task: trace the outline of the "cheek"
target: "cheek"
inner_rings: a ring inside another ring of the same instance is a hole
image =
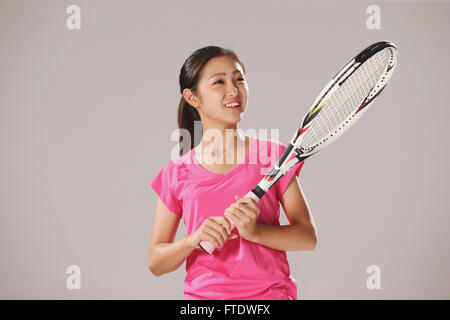
[[[243,94],[247,95],[248,93],[248,86],[245,82],[245,84],[242,84],[239,88],[239,89],[241,93],[242,94]]]
[[[226,89],[222,86],[218,86],[210,88],[209,93],[210,91],[211,96],[212,96],[216,97],[214,98],[221,97],[226,93]]]
[[[203,100],[204,104],[212,105],[216,105],[221,102],[224,98],[225,94],[224,91],[219,88],[208,88],[210,89],[204,91],[203,96]]]

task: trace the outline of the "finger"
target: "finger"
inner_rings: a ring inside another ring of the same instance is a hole
[[[250,206],[252,202],[255,204],[257,203],[252,199],[253,198],[247,197],[235,196],[235,198],[236,202],[234,203],[242,203],[246,204]]]
[[[243,224],[251,222],[251,220],[255,220],[256,216],[256,213],[254,212],[249,208],[244,205],[242,205],[246,208],[240,209],[236,209],[236,213],[241,222],[241,224]]]
[[[229,230],[227,228],[224,224],[226,219],[225,217],[217,217],[216,224],[212,226],[220,233],[225,242],[228,238],[229,234]]]
[[[225,230],[224,227],[216,223],[210,226],[208,226],[208,230],[207,228],[208,233],[212,235],[216,238],[220,245],[221,248],[226,241],[228,237],[228,235]]]
[[[247,205],[255,210],[257,210],[259,207],[255,201],[255,200],[249,197],[245,197],[247,198],[241,198],[236,202],[239,203],[243,203]]]
[[[245,215],[252,218],[256,216],[257,214],[254,209],[244,204],[240,203],[236,204],[234,204],[230,207],[236,208],[238,210],[239,210]]]
[[[231,220],[235,225],[235,220],[234,222],[235,217],[233,215],[231,210],[229,209],[231,208],[227,208],[224,213],[224,216],[227,217],[225,218]]]
[[[221,243],[222,241],[221,247],[227,241],[228,237],[228,233],[224,226],[223,226],[219,224],[214,227],[214,228],[220,237]]]
[[[203,230],[202,239],[210,242],[213,243],[213,244],[216,248],[221,247],[221,244],[216,234],[213,229],[208,228],[210,227],[205,227]]]
[[[247,210],[245,209],[249,207],[242,203],[234,203],[230,205],[230,208],[238,209],[239,210],[243,210],[241,209],[242,207],[244,211],[245,210]]]
[[[226,218],[230,219],[236,226],[240,226],[239,223],[238,219],[234,214],[233,212],[229,207],[225,212],[224,214]]]
[[[229,223],[225,217],[221,216],[213,216],[209,218],[208,217],[209,221],[207,225],[214,228],[224,228],[227,234],[230,227]]]
[[[230,221],[225,217],[217,217],[217,221],[226,228],[226,230],[228,234],[230,233],[232,228],[231,225]]]
[[[259,206],[255,200],[251,198],[242,198],[240,202],[239,200],[238,203],[243,203],[251,208],[256,214],[258,216],[261,210]]]
[[[244,221],[243,222],[243,217],[245,217],[245,214],[241,211],[239,209],[233,208],[228,208],[227,211],[228,218],[230,218],[236,226],[241,227]]]
[[[242,211],[239,213],[237,213],[238,217],[238,219],[240,219],[241,223],[242,224],[240,225],[245,224],[249,223],[252,219],[251,218],[251,213],[243,212]]]
[[[207,235],[213,238],[213,240],[212,242],[214,243],[215,247],[221,247],[223,242],[223,240],[221,236],[214,228],[208,227],[204,230]]]

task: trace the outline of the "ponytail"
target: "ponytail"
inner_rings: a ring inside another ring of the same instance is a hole
[[[194,131],[194,127],[195,121],[201,121],[200,116],[198,110],[192,107],[182,96],[178,108],[178,129],[186,129],[189,133],[190,140],[189,143],[190,149],[192,149],[200,142],[195,140]],[[179,140],[180,146],[180,150],[179,155],[182,156],[185,150],[181,147],[182,145],[183,135],[180,135]],[[186,146],[188,142],[184,141],[184,145]]]

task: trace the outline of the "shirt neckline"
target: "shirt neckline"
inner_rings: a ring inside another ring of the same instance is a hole
[[[235,173],[247,167],[247,166],[249,162],[250,153],[251,153],[257,137],[251,137],[252,139],[250,143],[249,149],[247,153],[246,154],[244,161],[240,163],[232,169],[224,174],[220,173],[213,172],[208,170],[200,164],[197,160],[195,156],[195,148],[191,148],[191,160],[194,165],[202,171],[208,174],[209,175],[211,175],[219,177],[226,177]]]

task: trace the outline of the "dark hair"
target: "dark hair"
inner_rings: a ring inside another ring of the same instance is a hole
[[[245,75],[245,67],[238,56],[234,51],[216,46],[207,46],[197,50],[188,57],[181,68],[179,76],[180,93],[183,94],[183,90],[187,88],[195,92],[196,92],[202,69],[212,58],[224,56],[228,56],[240,64]],[[200,141],[201,137],[194,137],[194,127],[195,121],[201,121],[198,111],[187,102],[182,95],[178,108],[178,129],[185,129],[189,131],[191,140],[190,143],[190,149],[194,148]],[[188,152],[182,148],[181,142],[184,137],[180,134],[179,140],[180,146],[180,156],[182,156],[184,152]]]

